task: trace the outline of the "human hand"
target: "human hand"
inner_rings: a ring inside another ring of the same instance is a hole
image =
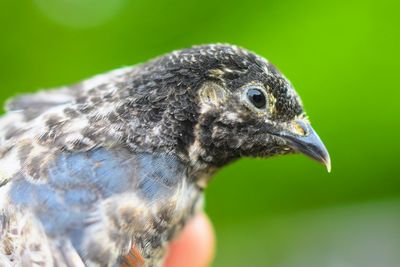
[[[165,263],[164,267],[205,267],[209,266],[213,259],[215,246],[215,238],[212,226],[209,220],[205,214],[199,214],[187,224],[178,239],[172,242]]]

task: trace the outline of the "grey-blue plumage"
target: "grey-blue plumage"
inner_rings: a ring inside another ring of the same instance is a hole
[[[137,227],[137,232],[132,232],[134,242],[144,242],[151,246],[162,248],[162,244],[167,242],[174,233],[178,227],[182,226],[188,215],[194,213],[196,201],[200,198],[200,193],[195,187],[191,187],[186,175],[188,170],[184,163],[176,156],[172,154],[155,154],[145,153],[133,154],[124,147],[111,149],[97,148],[89,151],[76,153],[62,152],[49,165],[45,183],[39,183],[28,180],[21,175],[13,176],[13,183],[9,190],[10,202],[20,208],[29,210],[40,223],[48,236],[54,238],[63,238],[73,246],[79,254],[93,261],[86,261],[90,265],[107,264],[111,266],[118,255],[110,247],[114,243],[119,243],[122,249],[128,252],[132,245],[132,237],[128,238],[125,232],[118,232],[119,228],[128,223],[134,225],[133,229]],[[107,242],[110,244],[94,249],[93,243],[99,243]],[[141,252],[144,257],[152,255],[144,247]],[[180,201],[186,201],[192,205],[183,204],[181,208],[177,207]],[[107,206],[106,210],[99,210],[99,206]],[[105,235],[99,240],[95,239],[99,235]],[[175,227],[168,227],[174,221]],[[106,236],[113,236],[108,241]]]
[[[231,45],[205,45],[177,51],[140,65],[121,69],[92,78],[72,86],[19,97],[8,103],[8,111],[0,121],[0,181],[1,209],[0,264],[6,266],[117,266],[121,264],[132,265],[128,258],[132,247],[145,266],[160,266],[167,245],[193,215],[201,208],[203,191],[213,173],[223,166],[243,156],[265,157],[296,152],[303,153],[330,166],[329,157],[325,148],[306,118],[299,98],[289,82],[266,60],[246,50]]]

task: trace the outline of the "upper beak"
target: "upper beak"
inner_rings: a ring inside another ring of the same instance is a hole
[[[298,121],[295,123],[302,129],[304,134],[300,134],[289,132],[282,132],[278,135],[286,140],[291,148],[325,165],[329,173],[331,170],[331,162],[329,154],[325,146],[317,134],[308,122]]]

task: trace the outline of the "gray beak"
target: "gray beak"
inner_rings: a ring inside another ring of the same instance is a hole
[[[329,173],[331,170],[331,162],[329,154],[325,146],[317,134],[308,122],[297,121],[298,125],[304,130],[304,135],[300,135],[289,132],[282,132],[278,135],[287,141],[289,146],[296,151],[301,153],[325,165]]]

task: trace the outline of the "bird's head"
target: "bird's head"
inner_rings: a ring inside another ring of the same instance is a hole
[[[259,56],[237,46],[217,44],[198,46],[173,52],[146,63],[140,69],[140,79],[135,78],[132,93],[133,99],[126,100],[130,107],[142,111],[135,118],[141,118],[139,125],[144,126],[143,137],[137,138],[141,147],[148,141],[150,148],[182,151],[191,162],[196,165],[219,167],[242,156],[251,157],[267,157],[276,155],[300,152],[326,165],[330,170],[330,160],[327,150],[307,119],[300,99],[290,83],[271,63]],[[141,131],[134,127],[132,136],[138,136]],[[130,118],[133,112],[125,112]]]
[[[194,127],[194,140],[187,149],[193,161],[200,160],[214,165],[218,167],[241,156],[258,157],[264,157],[297,152],[302,153],[324,164],[330,171],[330,158],[327,150],[308,120],[299,97],[288,80],[270,63],[261,57],[239,47],[228,45],[209,45],[195,47],[173,53],[169,57],[175,64],[178,60],[181,68],[188,72],[189,87],[193,87],[195,100],[197,107],[197,122]]]

